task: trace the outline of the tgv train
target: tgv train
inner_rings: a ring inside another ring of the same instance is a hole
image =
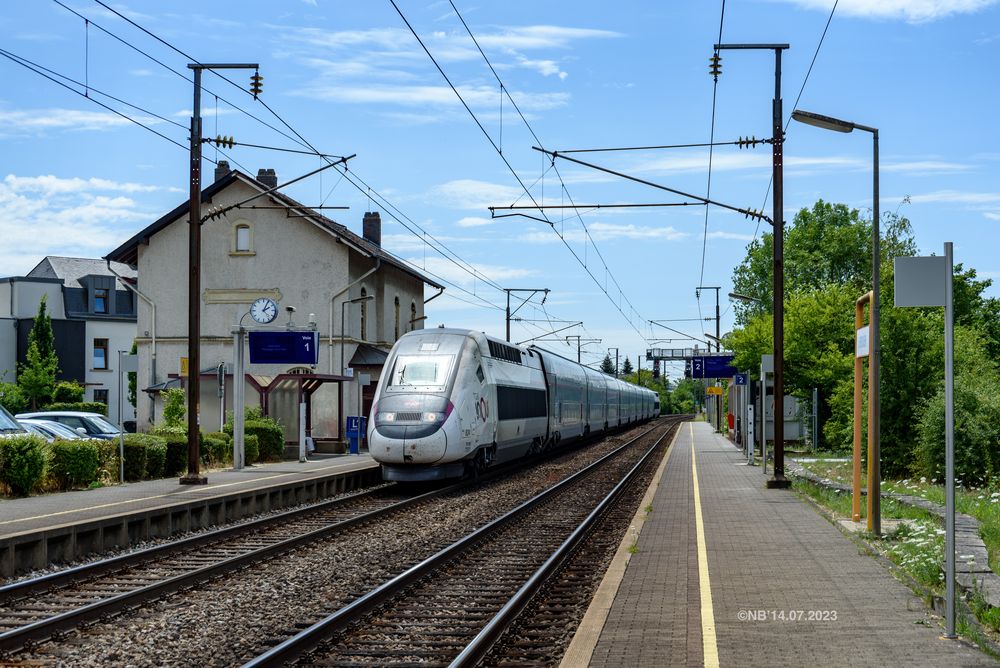
[[[385,480],[413,481],[455,478],[595,433],[647,420],[659,414],[659,394],[619,380],[539,348],[514,346],[474,331],[441,328],[408,332],[395,343],[388,357],[377,389],[368,430],[369,453],[381,464]]]

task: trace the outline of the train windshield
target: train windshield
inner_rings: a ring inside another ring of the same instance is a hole
[[[439,391],[447,385],[451,368],[454,361],[454,355],[399,355],[396,359],[390,383],[390,389],[404,389],[412,391]]]

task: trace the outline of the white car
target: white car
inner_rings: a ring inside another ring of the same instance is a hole
[[[43,436],[47,441],[51,442],[56,439],[65,440],[80,440],[85,438],[75,431],[66,425],[54,421],[35,418],[22,418],[17,421],[27,430]]]
[[[41,411],[43,412],[21,413],[16,416],[18,420],[23,418],[49,420],[59,423],[68,427],[84,438],[93,438],[109,440],[118,437],[122,432],[122,428],[107,420],[105,416],[97,413],[74,411]]]

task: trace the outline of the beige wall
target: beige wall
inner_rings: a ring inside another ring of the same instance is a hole
[[[279,296],[279,316],[270,327],[284,327],[288,320],[285,306],[295,306],[294,323],[306,327],[310,313],[315,314],[321,342],[317,373],[340,372],[341,303],[361,295],[362,286],[377,299],[369,304],[367,342],[390,346],[393,338],[393,298],[399,293],[404,334],[411,300],[417,304],[418,316],[423,314],[423,282],[384,263],[377,273],[344,292],[345,288],[375,266],[375,260],[364,256],[305,218],[286,218],[284,210],[233,210],[224,218],[207,222],[202,226],[202,368],[233,361],[232,330],[257,293]],[[156,304],[157,378],[151,379],[151,309],[145,301],[138,301],[139,361],[139,389],[164,381],[179,371],[179,358],[187,355],[188,224],[185,216],[154,235],[146,246],[138,247],[138,288]],[[202,383],[202,424],[205,429],[217,429],[219,408],[214,381]],[[239,181],[203,206],[203,211],[241,201],[257,192]],[[348,334],[344,348],[345,363],[354,355],[360,334],[359,305],[348,305]],[[235,253],[235,228],[240,223],[251,227],[252,254]],[[159,419],[160,406],[152,407],[146,395],[140,393],[138,410],[140,428],[148,428],[151,412]],[[247,368],[250,374],[273,376],[290,370],[287,365],[257,365]],[[210,303],[219,297],[218,290],[247,290],[240,303]],[[356,410],[355,392],[345,391],[345,410],[350,413]],[[247,405],[257,405],[257,394],[248,388]],[[245,327],[257,326],[249,316],[242,320]],[[324,405],[322,415],[328,416],[337,409]],[[274,204],[262,198],[252,204]],[[323,393],[329,402],[336,392]]]

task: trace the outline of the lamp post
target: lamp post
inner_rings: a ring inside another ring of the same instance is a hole
[[[783,206],[783,143],[784,139],[781,88],[781,52],[789,48],[789,44],[715,44],[716,50],[773,50],[775,60],[774,95],[772,102],[772,150],[773,212],[772,216],[774,249],[773,262],[773,312],[774,366],[773,378],[774,394],[774,462],[773,477],[766,482],[767,488],[789,488],[791,483],[784,475],[784,423],[783,419],[784,375],[784,339],[783,306],[784,288],[783,243],[784,229]]]
[[[696,289],[696,296],[700,296],[700,290],[715,290],[716,304],[716,313],[715,317],[716,325],[716,333],[714,337],[708,335],[710,339],[714,339],[716,342],[716,350],[717,352],[721,350],[719,346],[720,330],[720,323],[721,319],[720,314],[720,306],[719,301],[720,287],[712,286],[698,286]]]
[[[619,351],[619,347],[610,347],[607,349],[609,354],[611,350],[615,350],[616,355],[615,356],[615,377],[618,378],[618,371],[619,367],[618,365]]]
[[[870,391],[872,395],[871,409],[869,419],[869,427],[872,437],[872,463],[873,491],[871,499],[873,533],[880,536],[880,339],[880,218],[879,195],[879,132],[877,128],[797,109],[791,114],[794,120],[812,126],[843,133],[849,133],[856,129],[871,133],[873,138],[873,205],[872,228],[872,286],[870,334]]]

